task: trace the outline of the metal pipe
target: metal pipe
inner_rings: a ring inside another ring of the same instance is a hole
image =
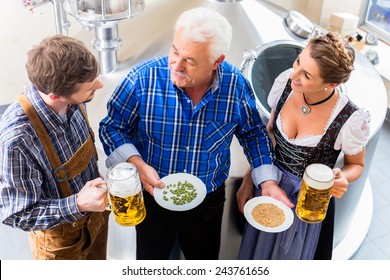
[[[70,25],[70,23],[71,22],[67,21],[65,12],[64,12],[62,0],[53,0],[53,5],[55,21],[57,34],[62,34],[67,36],[68,34],[68,29]]]
[[[85,29],[89,30],[93,28],[95,29],[95,36],[92,42],[93,48],[97,50],[100,63],[100,74],[103,75],[110,73],[116,69],[117,63],[117,50],[122,46],[122,41],[118,36],[118,22],[123,19],[130,18],[143,10],[145,5],[143,0],[139,0],[135,1],[131,0],[123,0],[123,3],[118,0],[99,0],[93,1],[69,0],[54,0],[56,8],[56,22],[58,30],[62,33],[61,18],[63,14],[63,9],[77,19]],[[127,6],[122,4],[127,1]],[[123,11],[127,8],[128,13]],[[121,5],[119,10],[118,4]],[[134,6],[132,9],[132,2]],[[66,5],[64,6],[64,1]]]
[[[117,50],[122,46],[122,40],[118,36],[118,21],[114,21],[112,22],[98,23],[95,27],[95,37],[92,42],[93,47],[98,51],[99,58],[100,64],[100,74],[104,75],[110,73],[116,69],[117,63]]]
[[[256,59],[256,52],[254,50],[250,49],[245,49],[243,55],[243,60],[239,68],[240,72],[243,72],[249,63]]]
[[[101,3],[101,11],[103,20],[106,20],[107,9],[106,5],[106,1],[102,0]]]

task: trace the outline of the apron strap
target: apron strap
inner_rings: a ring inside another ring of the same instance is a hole
[[[94,146],[95,140],[95,136],[93,131],[90,125],[85,109],[83,105],[81,104],[80,103],[79,107],[85,119],[88,126],[89,132],[92,139],[96,161],[98,161],[98,154],[96,148],[95,144]]]
[[[93,155],[97,155],[96,149],[91,133],[88,138],[66,163],[62,164],[46,130],[39,116],[26,95],[22,93],[22,94],[18,96],[18,101],[28,117],[36,132],[46,153],[53,171],[53,175],[58,183],[63,198],[67,197],[73,194],[68,180],[73,178],[82,172],[87,166],[91,160]],[[80,106],[81,110],[90,130],[91,131],[83,106]]]

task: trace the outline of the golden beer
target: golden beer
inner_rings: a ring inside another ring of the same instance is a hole
[[[115,165],[108,170],[107,176],[108,188],[110,196],[111,205],[111,209],[114,214],[115,221],[122,226],[133,226],[142,222],[146,215],[141,185],[138,172],[133,164],[125,162]]]
[[[124,198],[118,197],[110,194],[111,206],[113,210],[115,219],[118,224],[125,226],[131,226],[136,225],[143,221],[146,215],[143,199],[142,192],[140,192],[133,196],[128,197]]]
[[[318,223],[324,220],[328,207],[331,195],[331,191],[334,181],[334,175],[332,169],[325,165],[321,164],[312,164],[306,167],[298,196],[298,199],[296,207],[296,213],[299,219],[308,223]]]

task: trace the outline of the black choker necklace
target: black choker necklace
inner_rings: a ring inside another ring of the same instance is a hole
[[[311,112],[311,110],[310,106],[313,106],[321,104],[327,101],[333,96],[335,92],[335,87],[332,92],[329,96],[322,100],[318,102],[310,104],[311,103],[308,103],[305,97],[305,95],[303,92],[303,98],[305,103],[301,108],[302,113],[306,116]]]

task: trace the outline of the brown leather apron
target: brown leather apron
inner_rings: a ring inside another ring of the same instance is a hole
[[[86,216],[72,223],[62,224],[48,230],[35,231],[29,232],[29,241],[34,259],[106,259],[106,255],[108,228],[108,222],[109,210],[102,213],[93,212],[86,215]],[[47,131],[37,113],[25,94],[21,94],[18,98],[18,101],[28,117],[38,136],[47,155],[63,199],[73,194],[68,181],[82,172],[88,165],[94,154],[97,160],[97,153],[93,138],[93,133],[88,121],[83,105],[78,105],[87,123],[90,133],[88,138],[68,161],[62,164],[54,147],[51,141]]]

